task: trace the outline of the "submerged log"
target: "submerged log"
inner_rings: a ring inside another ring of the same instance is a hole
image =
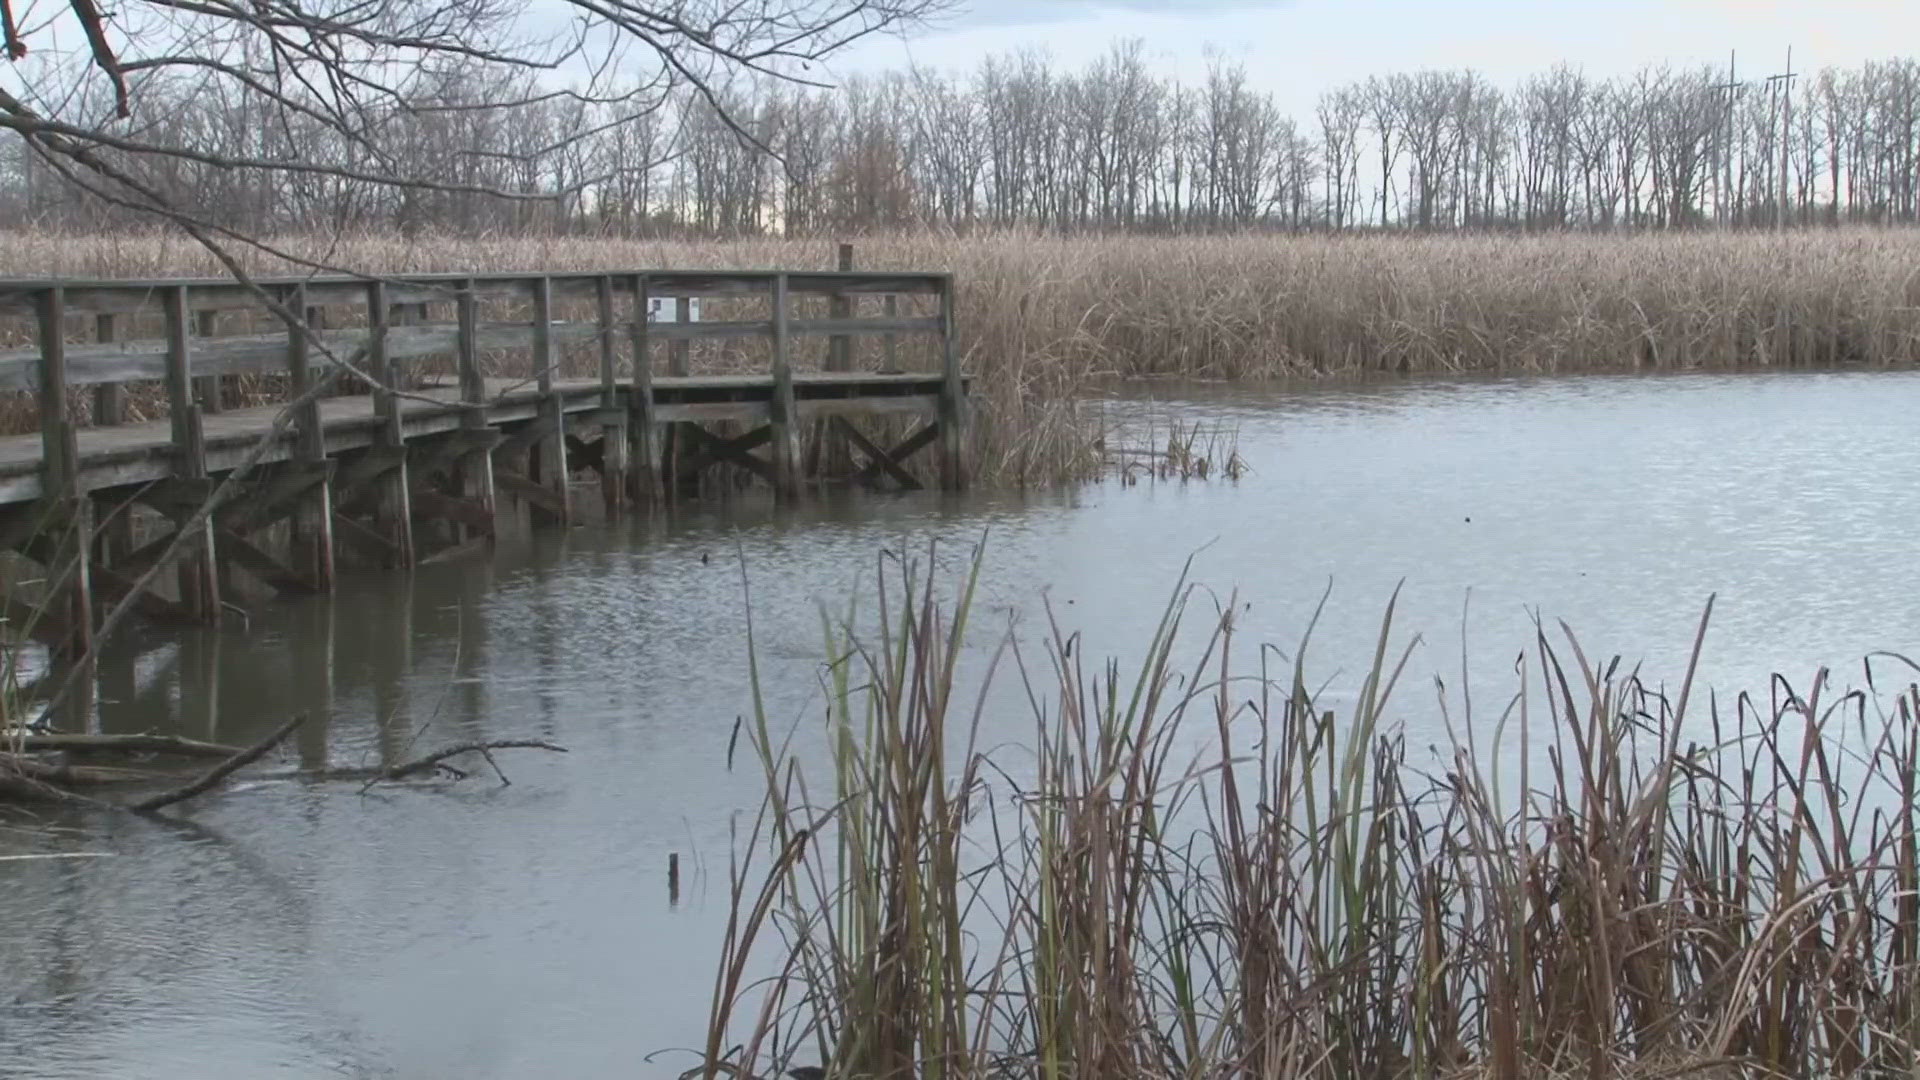
[[[109,767],[67,765],[13,753],[0,752],[0,775],[14,776],[43,783],[70,787],[82,787],[152,781],[162,775],[151,771]]]
[[[308,719],[305,713],[296,715],[266,737],[250,747],[229,757],[192,782],[179,788],[158,794],[132,804],[127,808],[139,813],[149,813],[200,794],[216,786],[232,773],[263,756]]]
[[[539,749],[566,754],[566,748],[541,740],[496,740],[458,744],[380,771],[375,779],[392,781],[440,768],[446,768],[443,763],[449,758],[468,753],[479,753],[491,760],[489,751],[503,749]]]
[[[0,741],[25,752],[62,751],[85,753],[97,752],[162,753],[191,757],[226,758],[241,752],[245,748],[194,740],[172,735],[146,733],[132,734],[88,734],[49,733],[20,735]]]
[[[133,802],[108,802],[82,795],[72,789],[99,785],[154,781],[167,775],[147,770],[61,764],[13,751],[0,751],[0,800],[47,802],[148,814],[212,790],[237,771],[263,757],[308,719],[306,714],[296,715],[253,746],[236,748],[159,735],[97,736],[73,735],[16,736],[9,741],[12,746],[32,745],[41,750],[95,750],[168,752],[223,759],[188,783]],[[509,783],[492,756],[492,750],[539,749],[565,754],[567,749],[544,740],[505,740],[464,742],[391,766],[368,769],[330,769],[289,774],[308,779],[364,779],[369,784],[400,780],[435,771],[461,780],[469,774],[446,763],[458,755],[479,753],[504,783]]]

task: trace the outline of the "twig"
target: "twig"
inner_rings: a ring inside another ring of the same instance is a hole
[[[128,809],[140,813],[148,813],[198,795],[218,785],[230,774],[260,758],[306,721],[308,717],[303,713],[293,717],[268,736],[247,749],[227,759],[187,785],[132,804]]]
[[[465,743],[446,748],[420,758],[391,767],[378,774],[377,779],[390,781],[397,780],[440,766],[444,760],[464,753],[477,752],[488,755],[489,763],[493,763],[489,751],[501,749],[539,749],[566,754],[566,748],[541,740],[497,740]]]

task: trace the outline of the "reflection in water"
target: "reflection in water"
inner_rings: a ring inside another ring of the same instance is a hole
[[[1903,582],[1919,551],[1910,375],[1798,375],[1483,381],[1223,394],[1187,407],[1234,425],[1253,474],[1238,484],[1101,486],[1057,494],[824,498],[787,513],[759,500],[684,509],[612,527],[543,531],[504,544],[493,560],[344,577],[336,600],[266,606],[246,631],[133,634],[98,659],[96,704],[69,722],[247,744],[300,710],[313,716],[281,764],[384,765],[470,738],[547,737],[573,752],[501,757],[510,780],[377,786],[292,781],[282,769],[206,798],[165,823],[80,816],[0,821],[0,851],[107,850],[112,859],[0,863],[0,1061],[9,1077],[674,1075],[689,1061],[643,1054],[698,1042],[724,909],[730,833],[749,828],[760,790],[747,746],[727,769],[728,734],[747,708],[742,554],[771,716],[818,760],[820,600],[836,607],[878,571],[880,550],[923,552],[933,539],[948,570],[985,534],[991,551],[975,614],[977,672],[999,631],[1035,638],[1043,593],[1091,654],[1138,654],[1186,556],[1198,551],[1196,578],[1248,601],[1241,633],[1291,653],[1321,592],[1335,590],[1307,662],[1340,695],[1370,654],[1383,601],[1402,580],[1402,638],[1422,634],[1398,713],[1415,747],[1438,741],[1431,676],[1457,687],[1466,595],[1474,698],[1497,713],[1536,610],[1577,626],[1590,652],[1646,660],[1651,678],[1673,678],[1707,593],[1721,595],[1703,671],[1709,683],[1753,688],[1775,666],[1800,676],[1880,648],[1908,648],[1920,601]],[[1010,683],[990,706],[983,743],[1016,746],[1032,727]],[[679,906],[668,906],[668,865],[677,856],[684,875]]]

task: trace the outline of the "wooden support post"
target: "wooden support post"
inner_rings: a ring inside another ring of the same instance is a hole
[[[629,417],[620,407],[616,368],[616,326],[612,277],[603,275],[596,280],[596,310],[599,330],[601,398],[602,424],[601,463],[602,492],[605,511],[609,517],[618,516],[627,501],[628,480],[626,470]]]
[[[57,530],[53,554],[46,559],[47,587],[45,610],[38,614],[63,630],[54,652],[73,661],[90,656],[93,650],[92,594],[89,567],[93,519],[91,502],[80,488],[77,438],[67,404],[67,376],[64,290],[57,286],[40,293],[38,305],[39,397],[44,472],[43,487],[50,512],[42,516]]]
[[[121,507],[100,523],[99,538],[96,544],[96,557],[107,565],[117,565],[133,549],[133,539],[131,507]],[[98,384],[94,390],[92,424],[97,427],[121,426],[125,420],[125,389],[123,383],[110,382]],[[95,337],[100,344],[112,343],[118,340],[118,318],[112,314],[98,314],[95,320]]]
[[[814,423],[812,434],[814,441],[811,449],[808,473],[815,475],[841,476],[849,472],[851,463],[850,451],[838,428],[823,420]],[[845,373],[853,370],[853,339],[848,335],[841,334],[830,337],[825,367],[828,372]],[[829,317],[836,320],[850,320],[855,313],[855,301],[849,294],[842,293],[832,296]],[[854,244],[842,242],[838,248],[837,270],[844,273],[854,270]]]
[[[965,385],[961,374],[956,334],[954,280],[948,274],[943,281],[940,295],[941,311],[941,337],[943,349],[943,381],[939,404],[941,455],[940,467],[943,488],[950,491],[962,490],[967,484],[965,455],[968,415]]]
[[[301,642],[299,662],[294,665],[292,695],[298,709],[308,717],[296,737],[299,762],[304,770],[318,770],[333,764],[327,745],[333,721],[337,611],[333,603],[306,604],[293,615],[299,626],[297,641]]]
[[[125,390],[122,384],[115,382],[98,384],[94,391],[93,425],[101,427],[122,425],[125,418]],[[95,320],[95,340],[103,344],[118,341],[116,316],[109,314],[99,314]]]
[[[770,424],[773,436],[773,456],[776,492],[783,500],[791,500],[799,496],[800,468],[799,426],[789,351],[789,311],[788,278],[784,273],[775,276],[772,293],[772,315],[773,385],[770,406]]]
[[[478,298],[476,280],[469,278],[462,282],[456,300],[457,334],[457,357],[463,429],[487,430],[485,382],[479,365],[478,342]],[[467,452],[458,462],[455,469],[459,495],[472,503],[481,517],[491,522],[495,512],[495,490],[491,450]],[[457,542],[463,544],[472,538],[472,526],[456,526]]]
[[[552,306],[551,279],[543,276],[532,282],[533,307],[532,352],[540,398],[539,412],[548,430],[539,442],[540,475],[528,478],[552,491],[555,498],[550,506],[563,525],[572,519],[569,485],[570,473],[565,427],[566,419],[562,400],[554,389],[554,377],[557,361],[552,335]]]
[[[669,374],[676,377],[685,377],[691,374],[691,341],[687,338],[681,338],[673,341],[670,359]],[[683,296],[676,299],[675,306],[677,324],[683,325],[692,321],[692,310],[691,299]]]
[[[297,572],[310,578],[317,590],[331,592],[334,579],[334,558],[332,528],[331,484],[324,478],[300,499],[292,516],[289,537],[289,565]],[[294,410],[294,461],[321,466],[327,459],[318,397],[312,394],[316,383],[310,360],[307,336],[303,328],[290,321],[288,351],[291,396],[294,401],[310,398]],[[283,301],[290,313],[301,314],[307,311],[305,284],[295,284],[288,289]]]
[[[191,341],[188,334],[190,304],[188,286],[169,286],[163,299],[167,348],[166,376],[176,477],[191,481],[207,479],[206,449],[199,405],[194,402],[191,372]],[[220,616],[220,592],[212,516],[208,516],[183,548],[176,571],[181,605],[197,622],[217,623]],[[177,525],[190,520],[194,507],[182,507],[175,517]]]
[[[366,371],[377,382],[373,390],[375,411],[380,421],[377,445],[398,452],[398,466],[374,482],[380,487],[374,514],[377,532],[391,545],[390,562],[399,569],[414,566],[415,554],[401,403],[396,394],[399,373],[386,345],[391,315],[385,283],[376,281],[369,283],[366,300],[368,329]]]
[[[222,412],[222,377],[215,375],[200,377],[195,380],[196,396],[203,412],[209,414],[216,414]],[[219,313],[215,310],[201,310],[194,315],[195,332],[199,337],[206,338],[216,337]]]
[[[680,466],[680,459],[691,450],[691,437],[683,434],[684,423],[668,424],[661,435],[660,443],[662,447],[661,460],[669,498],[677,498],[679,479],[683,472]],[[679,338],[671,342],[668,363],[668,374],[674,377],[689,377],[691,373],[691,339]],[[676,324],[683,325],[692,322],[692,298],[682,296],[675,299]]]
[[[888,332],[882,337],[883,355],[883,363],[882,372],[891,374],[899,373],[897,344],[897,335]],[[885,318],[889,321],[896,319],[898,311],[898,296],[893,294],[887,294],[883,301]]]
[[[653,385],[649,327],[650,294],[647,274],[639,274],[631,280],[634,299],[633,316],[629,326],[633,367],[631,382],[628,434],[633,488],[636,503],[647,504],[663,496],[661,444],[659,426],[655,417],[656,402]]]
[[[832,336],[829,341],[829,350],[825,369],[832,372],[847,372],[852,370],[852,337],[842,334]],[[845,293],[834,294],[830,302],[830,318],[837,320],[852,319],[854,306],[852,297]],[[854,267],[854,246],[850,243],[841,243],[838,249],[838,271],[851,272]]]

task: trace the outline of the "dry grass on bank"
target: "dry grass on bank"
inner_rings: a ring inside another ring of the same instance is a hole
[[[1833,365],[1896,366],[1920,360],[1920,233],[1902,229],[1794,233],[1515,237],[1314,237],[1107,238],[888,236],[859,240],[860,267],[952,270],[961,280],[960,321],[967,366],[980,377],[982,469],[1001,480],[1041,480],[1082,474],[1100,464],[1090,445],[1098,424],[1076,404],[1106,378],[1230,379],[1379,374],[1532,373]],[[658,242],[564,237],[399,240],[398,238],[290,239],[282,247],[339,267],[374,272],[629,269],[651,267],[821,268],[833,265],[831,241]],[[0,266],[14,276],[146,277],[218,274],[220,265],[188,242],[161,236],[60,236],[0,234]],[[251,265],[262,272],[287,269],[256,253]]]
[[[1387,616],[1354,694],[1318,702],[1314,672],[1234,636],[1235,599],[1181,588],[1135,670],[1088,660],[1069,626],[1028,648],[1010,630],[968,625],[972,578],[930,583],[909,570],[887,571],[876,619],[828,620],[825,727],[788,732],[761,715],[754,734],[769,792],[759,831],[732,868],[734,912],[717,977],[704,1074],[776,1076],[793,1066],[829,1061],[832,1080],[1140,1080],[1187,1077],[1305,1080],[1910,1076],[1920,1050],[1920,685],[1898,657],[1870,662],[1871,694],[1840,694],[1820,676],[1748,696],[1714,695],[1688,681],[1664,694],[1556,628],[1518,659],[1513,686],[1442,690],[1451,740],[1410,746],[1399,701],[1408,644]],[[1022,681],[1031,716],[982,718],[993,674]],[[1005,633],[996,653],[957,645]],[[1008,720],[1031,733],[1008,744]]]

